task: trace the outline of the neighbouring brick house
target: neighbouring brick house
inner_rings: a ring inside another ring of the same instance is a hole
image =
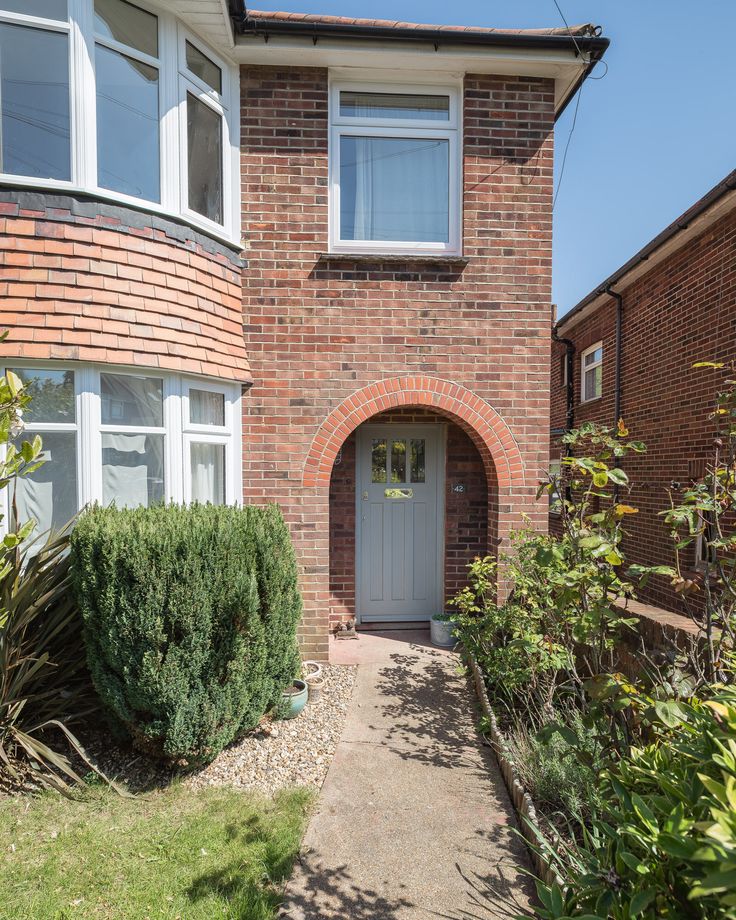
[[[558,462],[562,452],[559,438],[571,421],[574,426],[589,420],[613,426],[617,417],[623,417],[631,435],[647,444],[646,454],[628,457],[623,465],[633,484],[630,503],[641,510],[627,519],[624,545],[627,561],[653,565],[674,563],[668,528],[658,513],[668,507],[668,488],[686,487],[703,476],[717,431],[717,423],[710,417],[724,375],[691,367],[695,362],[736,360],[736,175],[734,171],[579,303],[556,324],[551,370],[551,461]],[[641,600],[673,612],[685,612],[665,577],[652,579],[639,593]],[[687,549],[690,574],[697,572],[699,547],[697,540]],[[550,513],[550,530],[557,529],[557,516]]]
[[[49,462],[19,489],[19,507],[49,527],[92,500],[144,505],[152,501],[279,502],[289,523],[300,563],[305,609],[301,635],[305,653],[325,658],[329,622],[356,616],[363,625],[427,620],[460,585],[468,560],[503,543],[523,512],[543,529],[547,515],[533,497],[547,459],[553,126],[556,118],[608,46],[595,27],[517,32],[246,11],[241,2],[173,0],[0,0],[2,327],[10,330],[3,365],[22,373],[34,395],[27,425],[43,435]]]

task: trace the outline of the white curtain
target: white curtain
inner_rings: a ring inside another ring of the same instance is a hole
[[[124,434],[114,434],[104,433],[102,437],[102,467],[103,501],[108,504],[114,501],[120,507],[147,506],[164,498],[163,484],[164,468],[163,435]]]
[[[224,490],[224,467],[225,447],[221,444],[217,444],[193,442],[190,446],[191,456],[191,489],[192,501],[204,503],[223,504],[225,499]]]
[[[447,242],[449,238],[449,143],[446,139],[428,138],[358,137],[343,135],[341,139],[341,235],[343,239],[421,242]]]

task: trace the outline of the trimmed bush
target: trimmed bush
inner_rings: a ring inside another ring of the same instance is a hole
[[[82,515],[72,535],[72,569],[78,601],[83,616],[88,665],[96,688],[114,723],[127,733],[136,747],[149,755],[185,765],[207,763],[239,735],[255,726],[296,674],[300,663],[295,630],[301,614],[296,561],[286,525],[277,507],[221,507],[197,504],[186,507],[171,505],[132,509],[95,507]]]

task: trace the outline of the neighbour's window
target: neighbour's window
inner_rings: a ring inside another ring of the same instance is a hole
[[[551,460],[549,464],[549,474],[556,484],[549,493],[549,512],[552,514],[560,514],[560,505],[561,495],[558,488],[559,480],[562,470],[561,460]]]
[[[394,87],[338,85],[332,87],[331,200],[331,246],[334,251],[441,253],[454,254],[460,251],[459,212],[458,96],[456,90],[423,87],[407,88],[399,93]]]
[[[185,215],[193,224],[234,237],[238,232],[236,210],[228,201],[233,192],[233,171],[225,166],[235,157],[229,124],[236,74],[162,8],[149,9],[145,0],[61,0],[0,0],[0,181],[27,185],[30,179],[47,188],[51,182],[90,192],[103,190],[108,196],[147,202],[156,210]]]
[[[581,359],[581,402],[586,402],[598,398],[602,395],[602,378],[603,344],[599,342],[582,352]]]
[[[20,377],[32,399],[23,415],[25,430],[18,440],[42,436],[44,464],[28,476],[20,477],[8,502],[15,500],[18,522],[36,519],[38,535],[62,528],[83,505],[95,501],[125,507],[148,506],[161,501],[227,503],[240,501],[239,422],[240,387],[166,375],[145,375],[81,366],[74,368],[10,368]]]

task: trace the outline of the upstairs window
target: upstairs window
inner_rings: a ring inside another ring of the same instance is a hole
[[[458,96],[457,90],[427,86],[401,88],[389,85],[334,84],[331,91],[331,249],[336,252],[443,254],[451,255],[460,253],[459,207]]]
[[[581,402],[587,402],[602,397],[602,376],[603,346],[601,341],[581,352]]]
[[[146,0],[0,0],[0,182],[93,192],[130,203],[151,205],[150,210],[183,215],[193,224],[232,240],[239,238],[235,189],[237,145],[231,133],[238,74],[161,7],[148,6]]]

